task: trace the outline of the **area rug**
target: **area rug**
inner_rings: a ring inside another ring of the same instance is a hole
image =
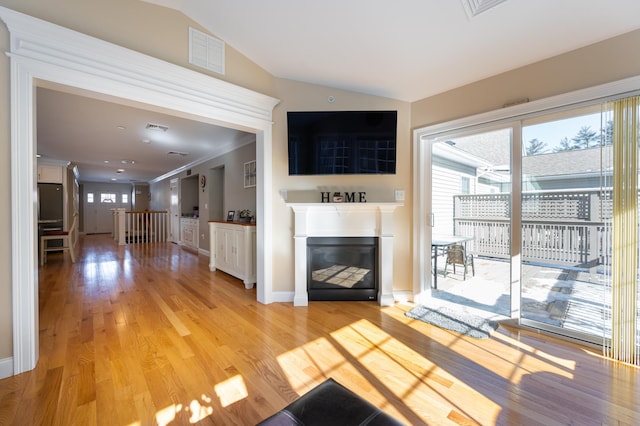
[[[464,335],[480,339],[488,338],[498,327],[498,322],[459,310],[445,307],[431,308],[421,305],[419,305],[404,314],[408,317],[415,319],[449,330],[460,333]]]

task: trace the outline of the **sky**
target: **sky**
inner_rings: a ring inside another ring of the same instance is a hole
[[[570,141],[578,132],[583,126],[588,126],[595,131],[599,131],[600,127],[601,113],[596,113],[588,115],[549,122],[523,127],[523,141],[526,143],[535,138],[546,143],[548,152],[552,152],[554,147],[559,146],[560,141],[566,137]]]

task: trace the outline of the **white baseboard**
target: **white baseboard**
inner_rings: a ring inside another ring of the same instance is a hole
[[[294,292],[278,292],[274,291],[273,293],[272,291],[272,302],[293,302],[294,298]]]
[[[272,295],[273,297],[272,302],[294,302],[294,292],[273,292]],[[403,303],[413,301],[413,293],[410,291],[394,291],[393,293],[394,301]]]
[[[413,293],[410,291],[405,291],[393,291],[393,293],[394,301],[402,303],[411,302],[413,301]]]
[[[13,362],[13,357],[7,357],[9,358],[0,359],[0,379],[2,379],[13,376],[14,375]]]

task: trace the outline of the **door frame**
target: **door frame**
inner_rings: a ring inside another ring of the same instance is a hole
[[[431,172],[431,141],[445,134],[481,127],[504,124],[543,114],[552,109],[571,108],[580,103],[598,100],[605,100],[625,94],[631,94],[640,90],[640,75],[546,98],[474,115],[415,129],[413,133],[414,156],[413,163],[413,218],[413,233],[415,237],[413,243],[414,260],[413,265],[413,302],[424,303],[431,297],[431,264],[427,261],[431,238],[431,221],[429,213],[431,209],[431,189],[429,183]],[[521,153],[515,151],[515,143],[512,149],[512,170],[514,174],[512,178],[512,224],[514,214],[520,215],[521,202],[518,197],[521,191],[520,171],[521,167]],[[511,239],[512,251],[518,256],[517,260],[512,257],[512,262],[520,262],[519,249],[521,236],[519,228],[512,231]],[[512,283],[512,315],[519,316],[519,298],[514,300],[514,287],[516,283]],[[519,284],[520,275],[514,271],[511,276],[517,276]]]
[[[133,106],[141,106],[161,112],[250,132],[256,134],[256,155],[258,179],[257,196],[257,240],[258,248],[257,269],[258,275],[257,298],[260,303],[272,303],[272,255],[270,249],[272,242],[272,111],[279,100],[224,81],[122,47],[0,6],[0,17],[9,30],[10,39],[11,149],[11,224],[13,229],[11,243],[13,331],[13,372],[17,374],[34,369],[38,360],[38,282],[35,197],[36,181],[36,146],[35,125],[36,87],[47,87]]]
[[[176,177],[171,179],[169,183],[170,193],[170,241],[174,243],[179,244],[181,240],[180,231],[180,184],[179,186],[180,179]],[[175,204],[173,198],[175,190],[176,201]]]

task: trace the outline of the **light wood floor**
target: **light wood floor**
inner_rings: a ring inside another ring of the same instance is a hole
[[[639,369],[602,359],[596,352],[535,333],[501,328],[489,339],[477,340],[460,336],[405,317],[409,304],[383,308],[372,302],[313,302],[307,307],[293,307],[291,303],[258,304],[253,290],[246,290],[239,281],[223,273],[208,271],[208,259],[170,244],[158,244],[116,247],[109,236],[86,236],[80,242],[78,263],[72,264],[67,254],[52,254],[40,272],[40,359],[36,370],[0,381],[0,424],[93,425],[179,424],[252,425],[280,409],[330,376],[395,417],[411,425],[627,425],[640,424],[640,382]]]

